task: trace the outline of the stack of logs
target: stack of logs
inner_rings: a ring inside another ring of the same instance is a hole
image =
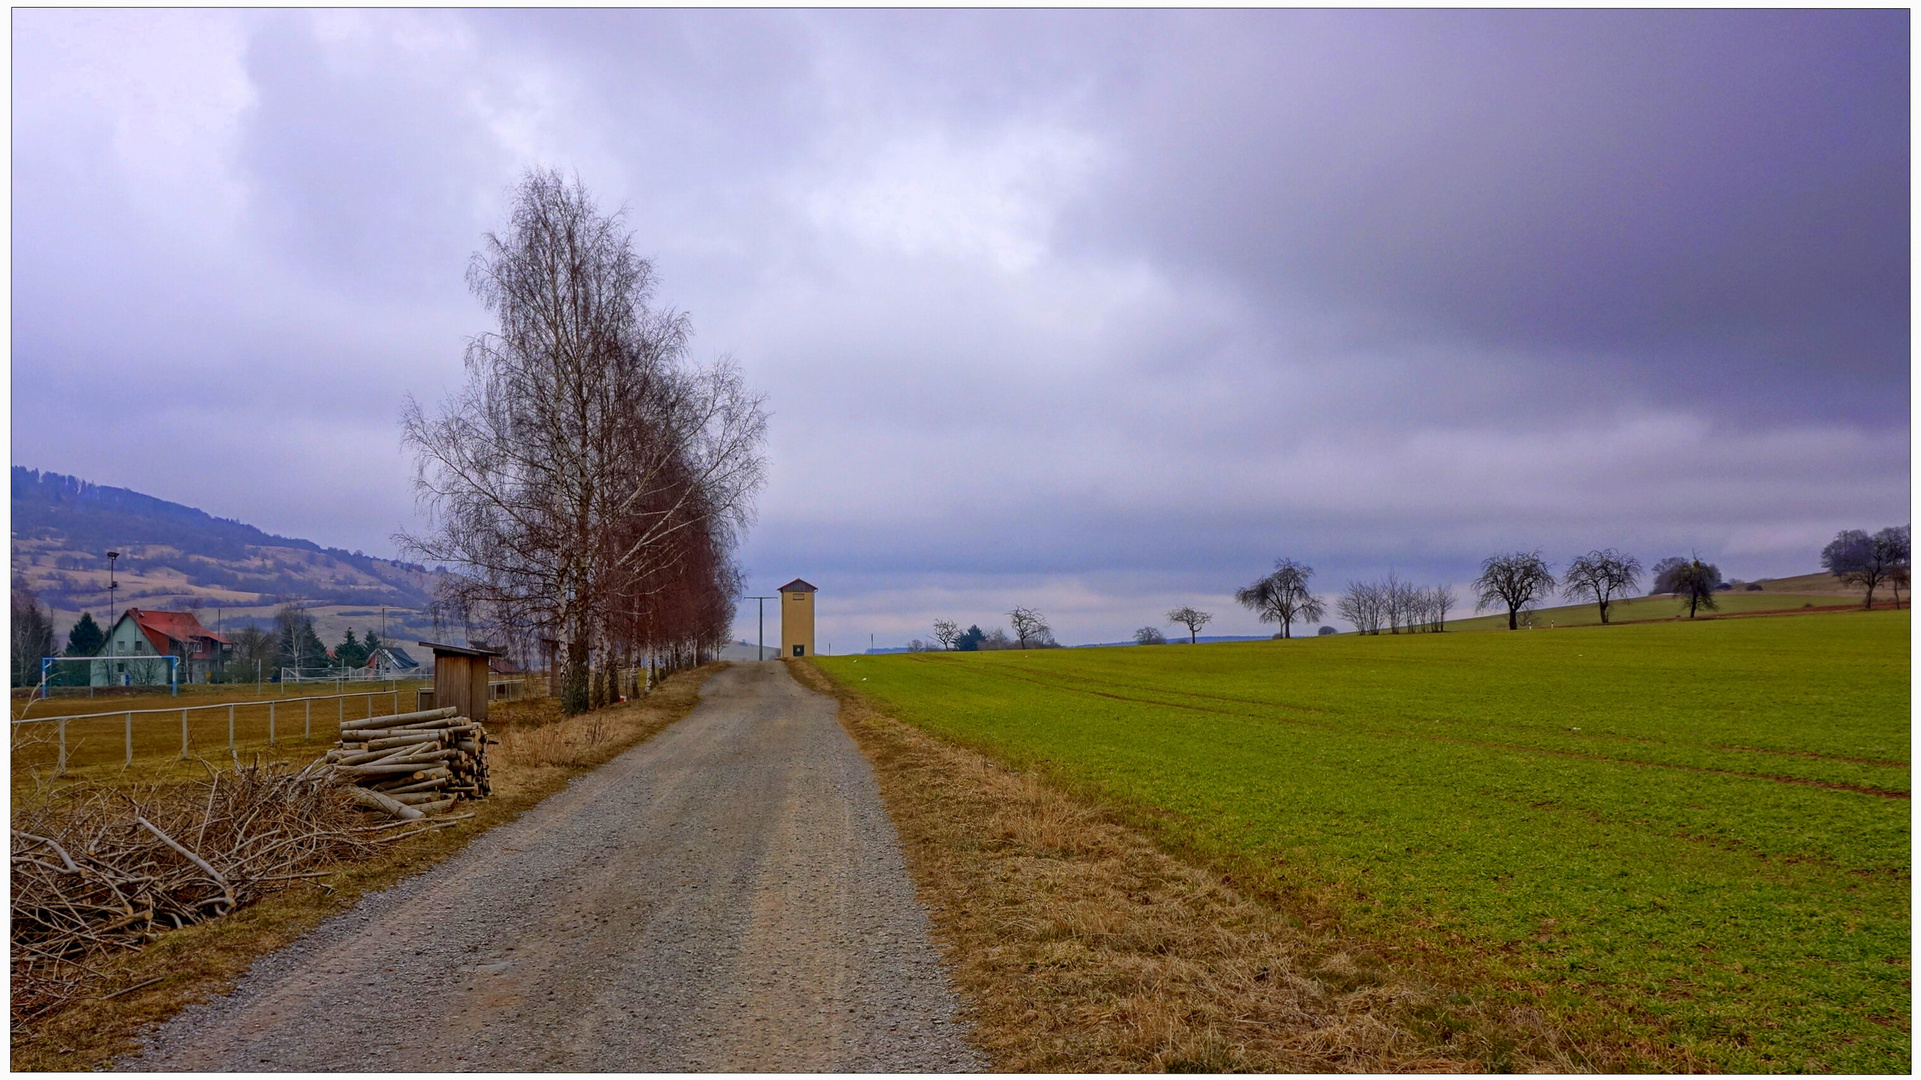
[[[342,722],[340,744],[326,756],[338,773],[353,778],[357,801],[407,820],[447,809],[460,800],[488,797],[491,790],[485,751],[488,739],[483,726],[449,708]]]

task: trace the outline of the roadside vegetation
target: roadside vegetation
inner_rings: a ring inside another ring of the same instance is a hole
[[[478,833],[514,819],[577,776],[657,733],[693,709],[702,683],[719,665],[707,665],[669,678],[642,700],[566,717],[552,698],[495,704],[490,708],[489,727],[500,741],[490,754],[492,797],[469,804],[473,816],[330,866],[326,875],[300,879],[227,915],[160,935],[154,942],[103,964],[87,989],[68,1006],[12,1028],[11,1067],[20,1071],[78,1071],[105,1066],[132,1049],[138,1034],[190,1004],[225,991],[260,956],[284,946],[364,896],[458,853]],[[166,800],[169,789],[185,790],[194,774],[205,778],[208,766],[198,761],[124,773],[117,769],[58,781],[43,777],[38,784],[14,776],[15,811],[54,799],[139,788],[146,801]],[[279,759],[298,765],[320,755],[323,745],[306,748],[281,747]]]
[[[1343,940],[1367,941],[1384,983],[1440,988],[1425,1022],[1445,1034],[1532,1009],[1583,1069],[1900,1072],[1911,1062],[1909,614],[1858,610],[1850,614],[1615,625],[1553,634],[1353,635],[1184,649],[1111,649],[819,658],[820,669],[886,714],[1024,774],[1037,775],[1303,924]],[[1471,1056],[1482,1068],[1507,1066],[1484,1037]]]
[[[1494,1013],[1447,1003],[1447,994],[1389,967],[1375,948],[1252,899],[1220,875],[1171,857],[1097,804],[1071,796],[1033,771],[1016,770],[895,719],[805,662],[790,665],[802,684],[840,697],[842,723],[870,759],[922,900],[963,998],[964,1017],[995,1070],[1005,1072],[1255,1071],[1278,1072],[1463,1071],[1477,1066],[1566,1072],[1584,1064],[1531,1007]]]

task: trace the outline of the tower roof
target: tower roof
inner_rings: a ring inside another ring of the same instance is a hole
[[[797,578],[791,582],[780,587],[779,592],[817,592],[817,588],[801,579]]]

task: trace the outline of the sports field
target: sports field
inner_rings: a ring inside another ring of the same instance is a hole
[[[1122,813],[1176,851],[1221,868],[1244,886],[1376,943],[1387,961],[1420,964],[1453,993],[1536,1005],[1597,1052],[1596,1065],[1677,1069],[1902,1072],[1910,1067],[1909,614],[1903,610],[1519,632],[1325,638],[1243,644],[820,658],[821,668],[905,721],[1051,778]]]

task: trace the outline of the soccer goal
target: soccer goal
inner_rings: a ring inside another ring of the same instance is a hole
[[[48,657],[41,659],[42,697],[59,688],[171,687],[177,695],[179,658],[174,656],[100,656],[96,657]]]

